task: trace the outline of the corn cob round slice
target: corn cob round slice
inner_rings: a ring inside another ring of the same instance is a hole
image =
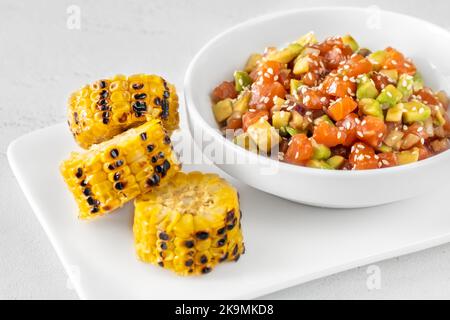
[[[61,172],[79,207],[79,217],[83,219],[105,214],[121,206],[125,203],[161,184],[170,179],[180,168],[171,144],[170,138],[158,120],[152,120],[136,128],[130,129],[108,141],[93,146],[88,150],[80,153],[72,152],[70,158],[61,164]]]
[[[181,275],[195,275],[208,273],[219,263],[225,261],[237,261],[245,249],[241,229],[241,214],[237,192],[228,182],[214,174],[203,174],[199,172],[184,173],[178,172],[167,184],[139,197],[135,200],[134,235],[137,255],[143,261],[158,265],[171,270]]]
[[[168,83],[162,78],[155,75],[138,74],[127,77],[120,74],[112,78],[100,80],[85,86],[70,96],[68,106],[68,123],[76,141],[82,148],[88,148],[93,144],[101,143],[130,128],[138,126],[150,119],[160,119],[169,133],[178,128],[179,123],[178,104],[178,97],[174,86]]]

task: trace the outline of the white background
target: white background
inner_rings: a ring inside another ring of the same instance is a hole
[[[366,7],[373,5],[427,19],[450,30],[450,4],[449,0],[379,1],[292,1],[194,0],[88,1],[0,0],[0,299],[77,299],[76,293],[67,285],[67,276],[17,184],[7,163],[6,149],[10,141],[23,134],[65,120],[65,103],[69,93],[84,83],[117,73],[149,72],[162,74],[181,89],[184,72],[190,60],[205,42],[219,32],[237,23],[261,14],[293,8],[342,4]],[[323,298],[450,298],[450,243],[433,249],[377,263],[381,270],[381,289],[369,291],[366,285],[366,267],[362,267],[272,294],[264,298],[306,299]],[[70,30],[66,27],[67,9],[73,3],[81,8],[81,30]],[[31,153],[28,160],[34,161]],[[41,187],[46,187],[44,180]]]

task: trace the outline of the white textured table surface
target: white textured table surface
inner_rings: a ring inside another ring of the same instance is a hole
[[[76,294],[68,283],[66,274],[41,227],[31,211],[7,163],[6,149],[10,141],[23,134],[65,120],[65,102],[70,91],[91,80],[116,73],[154,72],[162,74],[181,88],[185,69],[196,51],[209,39],[222,30],[252,17],[274,11],[300,7],[332,5],[338,3],[366,7],[376,5],[382,8],[418,16],[450,29],[450,3],[446,0],[420,1],[293,1],[244,1],[236,0],[220,1],[202,0],[102,1],[61,0],[48,1],[0,0],[0,299],[77,299]],[[381,289],[368,290],[366,266],[271,294],[265,298],[281,299],[348,298],[450,298],[450,244],[377,264],[381,273]],[[81,30],[70,30],[66,27],[67,9],[72,3],[81,9]]]

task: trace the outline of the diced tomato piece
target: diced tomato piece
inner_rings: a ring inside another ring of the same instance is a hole
[[[415,134],[421,138],[428,139],[428,137],[429,137],[421,123],[416,122],[414,123],[408,127],[409,128],[405,131],[405,135],[409,133]]]
[[[422,160],[427,158],[431,156],[432,154],[432,152],[425,146],[420,146],[419,148],[418,146],[419,154],[419,160]]]
[[[414,64],[410,61],[405,58],[404,55],[395,49],[390,47],[389,47],[384,50],[388,53],[388,56],[382,66],[383,69],[396,69],[400,74],[405,73],[410,75],[414,75],[416,72],[416,68]]]
[[[360,140],[365,142],[374,147],[376,147],[380,145],[387,131],[387,128],[383,120],[376,117],[370,116],[365,116],[361,122],[357,124],[357,136]]]
[[[260,84],[272,83],[276,81],[278,81],[282,65],[278,62],[274,61],[264,61],[266,62],[262,63],[258,69],[257,75],[258,77],[256,81]]]
[[[336,47],[341,49],[345,56],[350,56],[353,52],[350,47],[344,45],[343,41],[341,37],[330,37],[326,39],[321,43],[315,46],[317,48],[320,50],[322,55],[324,55],[329,51]]]
[[[379,167],[384,168],[396,166],[398,165],[398,162],[396,154],[392,152],[388,152],[384,153],[379,153],[378,155]]]
[[[323,121],[314,127],[313,138],[317,143],[325,145],[329,147],[333,147],[344,143],[346,139],[346,135],[344,131],[330,124],[325,121]]]
[[[336,125],[344,131],[346,135],[346,139],[343,143],[344,146],[349,147],[354,144],[354,143],[357,139],[356,130],[357,124],[355,120],[359,118],[357,114],[353,113],[351,113],[348,115],[342,120],[336,123]]]
[[[380,73],[376,72],[374,72],[371,78],[373,80],[376,87],[379,92],[381,92],[387,85],[391,84],[395,85],[395,82],[391,81],[392,80],[388,77]]]
[[[307,88],[303,89],[303,87],[301,91],[300,89],[298,95],[300,101],[306,108],[316,110],[322,110],[324,106],[328,105],[329,104],[329,100],[327,96],[322,92],[316,89],[312,88]]]
[[[342,77],[334,75],[328,75],[323,82],[323,88],[327,94],[336,97],[342,97],[354,95],[356,91],[356,83],[352,82],[349,79],[345,81]]]
[[[319,79],[319,75],[314,71],[308,71],[310,72],[305,73],[301,79],[302,79],[303,84],[304,84],[311,87],[316,85]]]
[[[227,119],[227,124],[226,128],[228,129],[232,129],[234,130],[238,129],[242,127],[242,118],[237,118],[231,117]]]
[[[436,96],[434,94],[431,89],[427,88],[425,88],[415,92],[415,95],[419,96],[424,103],[431,105],[439,105],[440,103],[440,102]]]
[[[328,51],[324,54],[324,62],[327,69],[332,70],[337,69],[340,64],[340,63],[345,61],[348,57],[346,56],[341,48],[335,46]]]
[[[212,98],[213,102],[217,102],[228,98],[232,98],[232,99],[236,98],[238,94],[235,88],[234,82],[228,81],[224,81],[212,91]]]
[[[242,127],[244,131],[247,131],[248,127],[253,124],[255,123],[261,118],[265,117],[265,119],[269,119],[269,112],[266,110],[257,110],[253,112],[251,111],[246,112],[242,117]]]
[[[372,72],[372,65],[369,60],[360,55],[354,55],[342,68],[343,74],[347,75],[349,77],[356,77],[361,74],[365,74],[370,72],[371,70]]]
[[[291,137],[288,149],[284,157],[285,161],[290,163],[304,165],[306,161],[311,160],[313,153],[313,147],[311,142],[305,134],[297,134]]]
[[[349,158],[349,161],[351,165],[353,170],[359,170],[374,169],[378,168],[379,163],[376,155],[374,149],[368,145],[360,142],[353,144]]]
[[[343,98],[339,100],[338,100],[328,108],[328,113],[331,118],[336,121],[339,121],[343,119],[357,108],[357,103],[350,97],[347,96]]]
[[[274,97],[285,98],[286,90],[282,84],[278,82],[274,82],[270,83],[259,85],[255,83],[252,86],[252,96],[249,105],[251,107],[255,107],[259,109],[263,109],[268,110],[274,105],[274,100],[273,102]]]
[[[292,74],[290,69],[281,69],[279,75],[278,82],[279,82],[288,90],[290,87],[290,81],[292,78]]]

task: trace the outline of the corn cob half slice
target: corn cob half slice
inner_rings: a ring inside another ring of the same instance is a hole
[[[79,208],[79,217],[84,219],[105,214],[119,207],[141,194],[170,179],[180,168],[174,152],[172,148],[170,139],[159,120],[152,120],[136,128],[130,129],[108,141],[92,146],[89,150],[79,153],[73,152],[68,160],[64,161],[61,165],[61,173],[74,196]]]
[[[237,261],[245,251],[241,229],[241,214],[237,192],[228,182],[214,174],[203,174],[199,172],[184,173],[178,172],[167,184],[139,197],[135,200],[134,235],[137,255],[143,261],[158,265],[171,270],[181,275],[195,275],[208,273],[219,263],[225,261]]]
[[[179,123],[178,104],[178,97],[174,86],[168,83],[162,78],[156,75],[138,74],[127,77],[120,74],[112,78],[100,80],[85,86],[70,96],[68,106],[68,123],[76,141],[82,148],[88,148],[93,144],[101,143],[130,128],[138,126],[150,119],[160,119],[169,133],[178,128]]]

